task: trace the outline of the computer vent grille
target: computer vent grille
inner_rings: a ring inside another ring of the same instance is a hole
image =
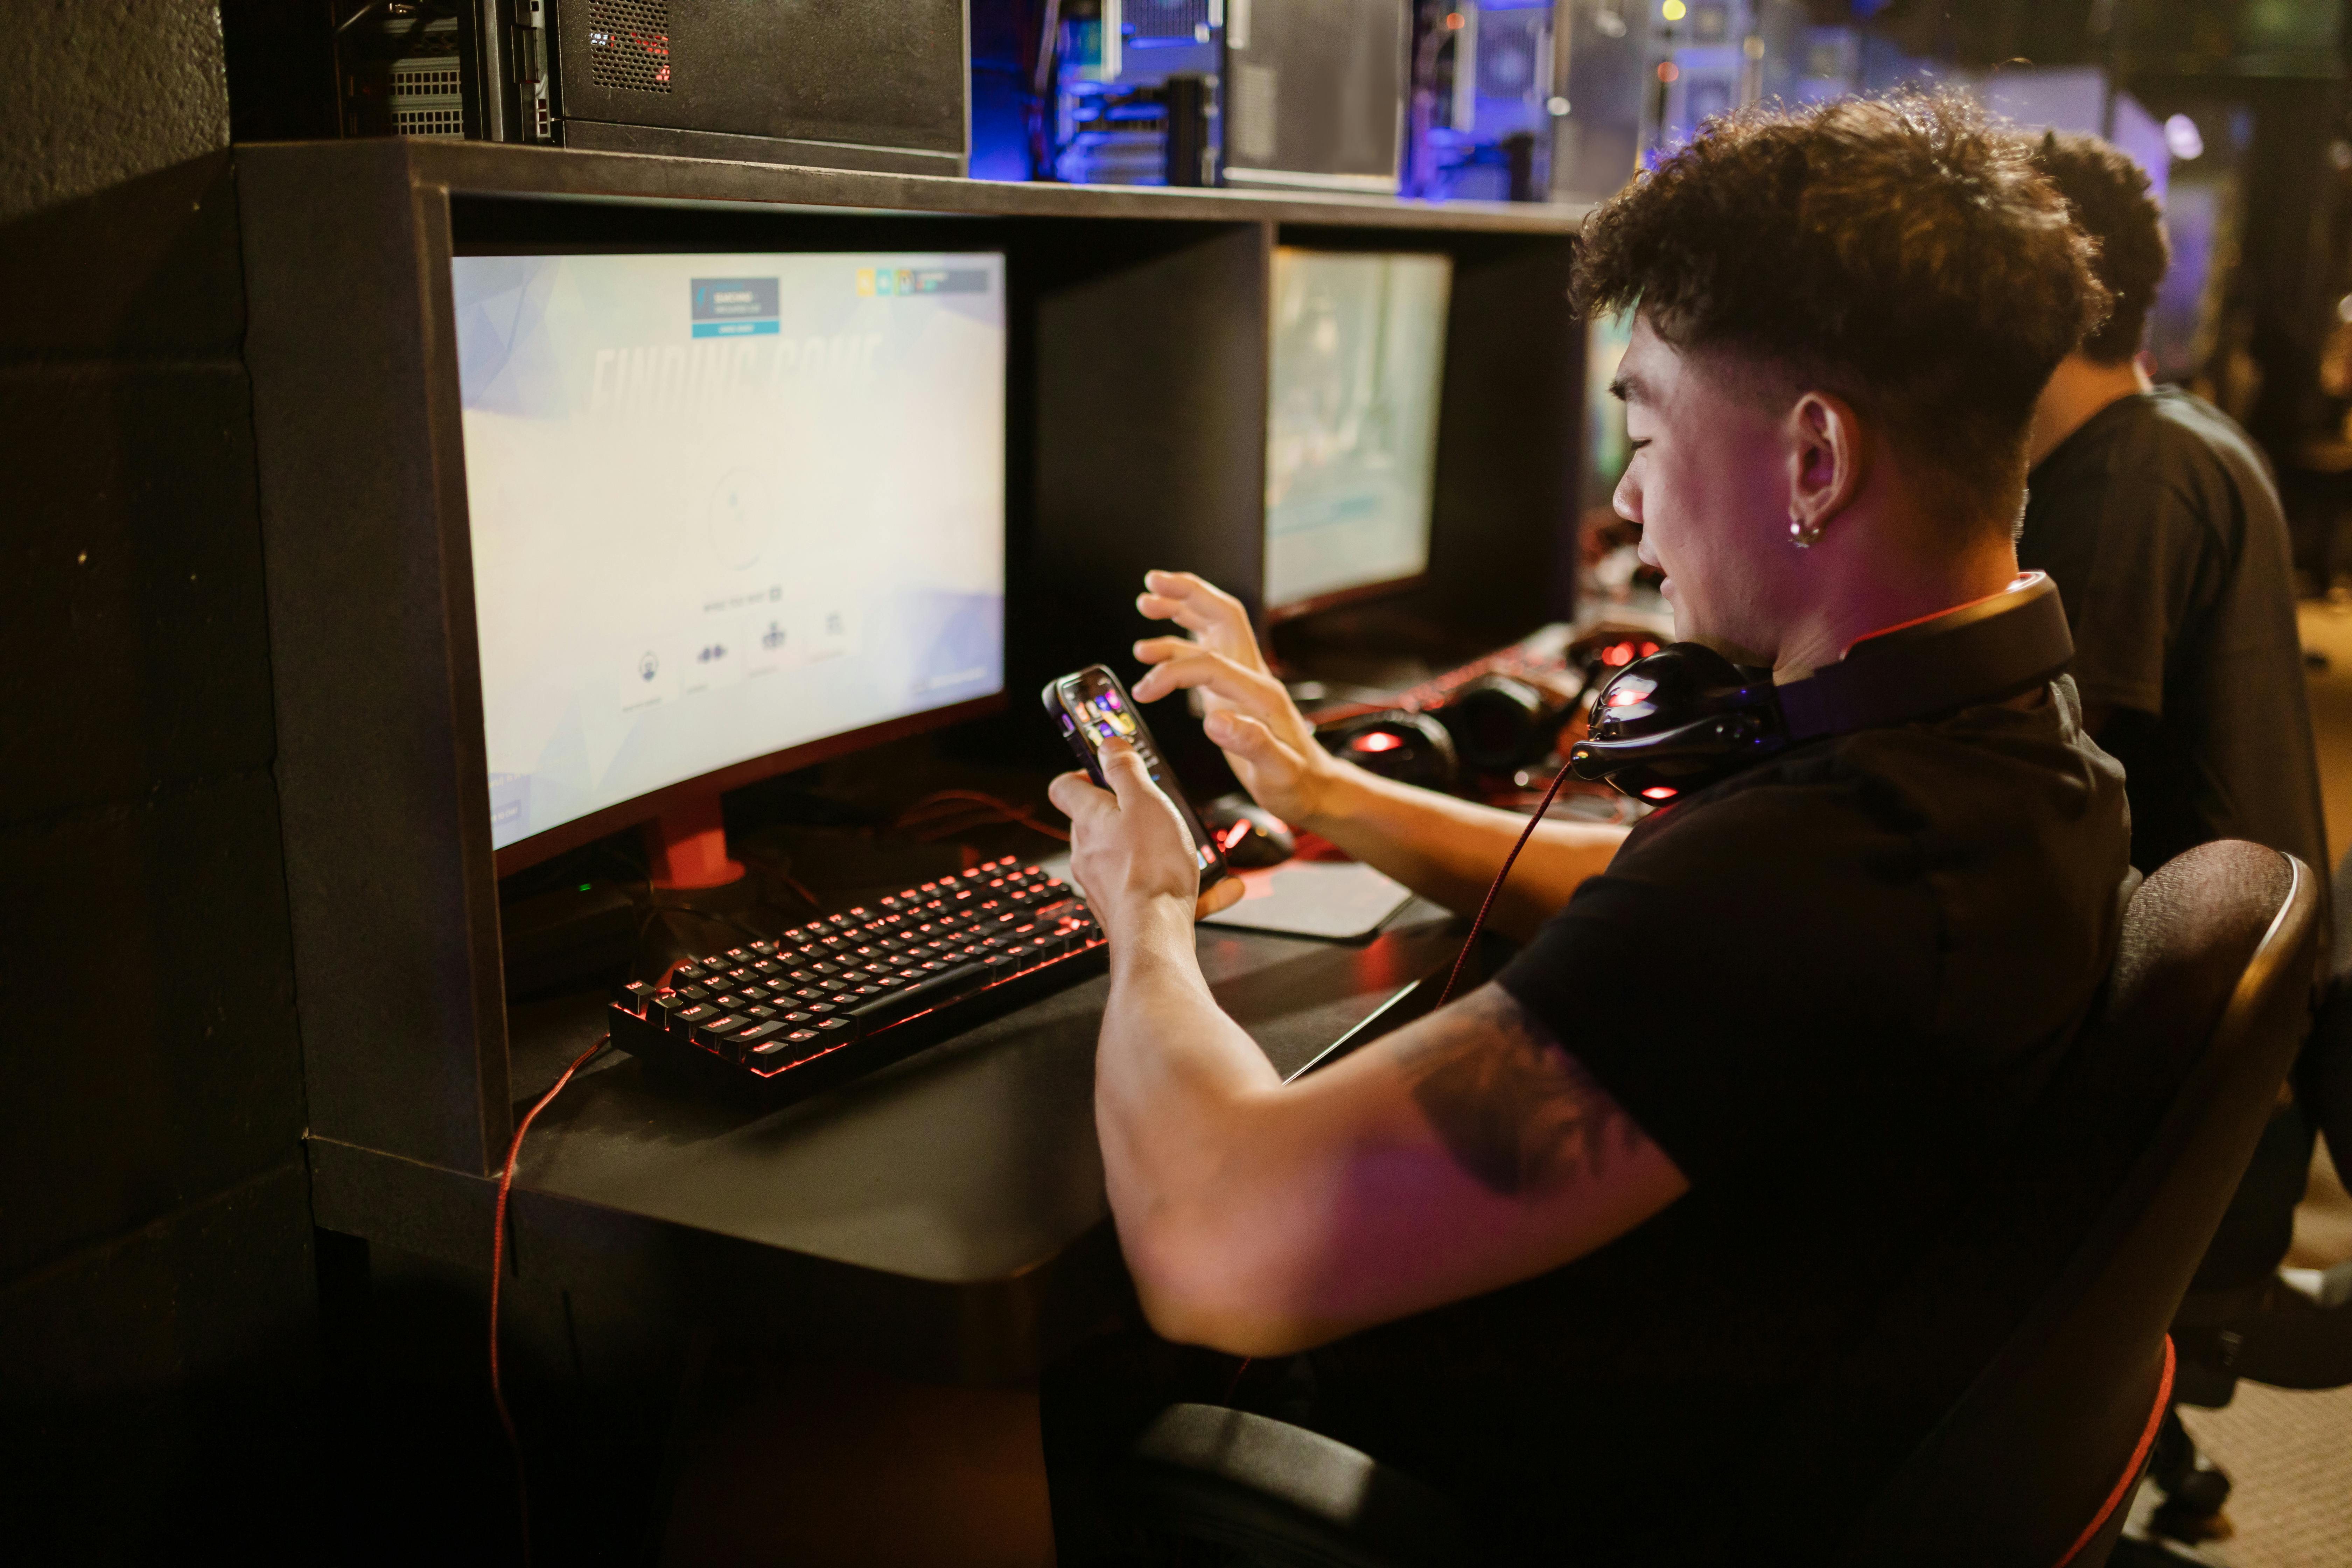
[[[1210,20],[1210,0],[1124,0],[1124,20],[1131,35],[1138,39],[1163,40],[1203,37]]]
[[[665,94],[671,90],[669,51],[669,7],[667,0],[588,0],[591,80],[596,86]]]

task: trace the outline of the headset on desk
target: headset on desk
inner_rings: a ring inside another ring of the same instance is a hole
[[[1839,660],[1797,680],[1775,685],[1769,670],[1739,667],[1700,643],[1677,642],[1624,666],[1601,687],[1592,704],[1587,737],[1576,742],[1487,890],[1437,1005],[1448,1000],[1494,900],[1522,849],[1570,773],[1661,806],[1726,779],[1805,742],[1923,720],[2031,691],[2063,673],[2074,653],[2071,633],[2056,587],[2044,573],[2022,573],[1997,594],[1870,634],[1849,646]]]

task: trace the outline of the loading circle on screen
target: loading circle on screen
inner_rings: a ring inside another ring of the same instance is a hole
[[[758,563],[771,532],[773,512],[767,479],[753,468],[737,468],[723,475],[713,491],[707,511],[708,532],[714,552],[730,569],[743,570]]]

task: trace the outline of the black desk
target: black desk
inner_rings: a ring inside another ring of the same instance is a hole
[[[1118,1309],[1129,1289],[1109,1225],[1091,1107],[1093,1050],[1108,979],[1097,976],[824,1097],[761,1115],[656,1079],[636,1059],[614,1052],[574,1080],[531,1127],[510,1204],[515,1263],[507,1300],[512,1336],[551,1358],[593,1359],[688,1329],[770,1338],[799,1353],[845,1356],[919,1380],[975,1384],[1020,1380]],[[1367,945],[1350,946],[1203,928],[1201,959],[1217,997],[1286,1075],[1305,1065],[1413,982],[1451,962],[1460,928],[1441,910],[1416,900]],[[310,1142],[319,1224],[477,1270],[488,1266],[495,1182],[317,1137]],[[603,1030],[594,999],[518,1011],[512,1021],[514,1083],[534,1096]]]

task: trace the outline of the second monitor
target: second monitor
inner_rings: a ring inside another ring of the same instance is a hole
[[[1451,258],[1433,254],[1326,251],[1282,246],[1274,255],[1266,464],[1265,601],[1269,618],[1279,619],[1418,581],[1428,570],[1440,395],[1452,276]]]

